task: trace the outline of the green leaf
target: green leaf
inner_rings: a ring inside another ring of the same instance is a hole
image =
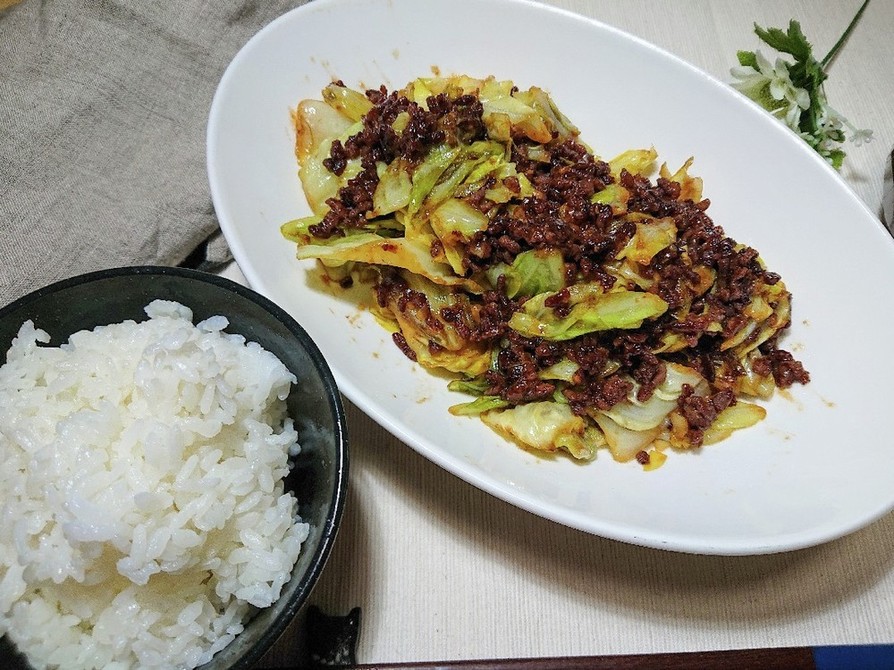
[[[538,376],[540,379],[551,380],[556,380],[568,382],[573,382],[575,375],[581,366],[567,358],[563,358],[554,364],[539,371]]]
[[[658,219],[643,215],[641,219],[635,220],[636,232],[621,251],[617,254],[616,259],[626,258],[641,265],[648,265],[654,256],[672,244],[676,241],[677,229],[673,219],[669,217]]]
[[[839,149],[831,151],[827,158],[835,169],[838,170],[840,169],[843,163],[846,153]]]
[[[734,431],[752,426],[765,418],[766,410],[762,407],[755,404],[740,401],[728,407],[718,414],[715,420],[705,432],[703,442],[705,444],[711,444],[726,438]]]
[[[648,400],[640,402],[636,400],[636,391],[632,391],[628,398],[617,403],[609,409],[602,412],[620,426],[629,430],[644,431],[658,427],[675,407],[685,385],[689,385],[694,389],[705,381],[695,369],[669,362],[665,367],[666,377]]]
[[[787,32],[777,28],[765,29],[754,23],[755,32],[761,40],[778,51],[790,54],[800,61],[807,61],[812,58],[812,47],[802,32],[798,21],[791,20]]]
[[[424,209],[429,212],[456,193],[462,183],[467,179],[477,166],[494,157],[502,159],[505,150],[503,146],[497,143],[488,141],[477,141],[463,149],[460,156],[450,164],[425,198]]]
[[[611,170],[611,174],[617,179],[620,175],[621,171],[625,169],[632,174],[637,174],[646,175],[652,171],[658,154],[653,146],[649,149],[633,149],[625,151],[608,161]]]
[[[755,52],[751,51],[741,51],[737,51],[737,58],[740,65],[744,67],[748,67],[757,68],[757,61]]]
[[[428,247],[416,241],[403,237],[388,237],[372,233],[361,233],[342,237],[334,237],[308,244],[299,244],[295,256],[300,260],[315,258],[329,265],[350,262],[357,262],[402,268],[442,286],[465,286],[470,289],[474,287],[462,277],[458,277],[447,265],[437,262],[432,258]]]
[[[489,220],[481,211],[464,200],[449,197],[431,212],[430,222],[433,230],[445,245],[468,241],[477,233],[487,228]],[[460,268],[459,273],[464,272]]]

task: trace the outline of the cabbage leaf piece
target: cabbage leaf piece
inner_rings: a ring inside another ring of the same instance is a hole
[[[517,255],[510,266],[497,266],[493,279],[500,276],[505,277],[505,285],[506,295],[512,299],[520,296],[529,297],[544,293],[554,293],[564,288],[566,283],[564,258],[560,250],[553,249],[536,249],[523,252]]]
[[[606,410],[592,411],[594,418],[597,413],[606,415],[622,428],[633,431],[650,430],[663,424],[669,413],[676,408],[678,399],[682,393],[684,384],[697,389],[703,389],[706,383],[703,377],[694,369],[674,363],[667,363],[665,379],[655,390],[647,401],[636,400],[637,384],[625,399]]]
[[[625,215],[628,210],[627,206],[630,196],[630,192],[625,188],[616,182],[608,185],[601,190],[596,192],[591,198],[591,203],[607,205],[611,207],[613,217],[619,217]]]
[[[514,96],[527,104],[540,114],[541,118],[546,122],[547,126],[561,138],[575,137],[579,134],[579,130],[558,108],[548,93],[542,89],[536,86],[524,91],[517,91]]]
[[[296,133],[295,153],[300,164],[317,152],[324,142],[343,136],[345,132],[356,127],[359,131],[360,126],[356,126],[356,122],[351,120],[323,101],[317,100],[302,100],[292,112],[292,118]]]
[[[703,434],[703,444],[713,444],[726,438],[734,431],[752,426],[764,419],[766,415],[766,409],[756,404],[737,400],[735,404],[731,405],[718,414],[714,421]]]
[[[353,159],[348,162],[342,174],[337,175],[326,168],[323,162],[329,155],[332,143],[336,139],[344,141],[361,130],[362,126],[360,122],[354,123],[323,101],[307,100],[301,102],[293,112],[292,117],[296,133],[295,152],[299,167],[299,176],[305,195],[313,213],[321,217],[329,210],[326,200],[336,196],[340,188],[361,171],[360,159]]]
[[[580,130],[561,112],[548,93],[539,87],[532,87],[526,90],[519,90],[511,80],[497,80],[493,75],[483,79],[462,75],[447,77],[420,78],[412,81],[400,92],[427,110],[427,101],[430,96],[446,93],[449,97],[457,97],[464,94],[476,94],[482,102],[484,119],[490,138],[508,142],[513,135],[524,135],[535,141],[545,143],[551,140],[554,132],[557,137],[576,137]]]
[[[488,344],[469,340],[466,335],[471,330],[471,323],[465,322],[462,327],[454,320],[444,320],[441,310],[449,307],[454,314],[469,315],[469,299],[466,294],[451,290],[410,272],[402,272],[401,276],[415,293],[425,297],[424,301],[416,299],[405,300],[403,293],[389,294],[385,304],[377,306],[378,316],[392,320],[414,353],[419,364],[428,368],[441,368],[473,378],[483,374],[491,366],[492,355]]]
[[[625,462],[635,458],[636,454],[644,449],[656,440],[663,429],[660,425],[646,430],[636,431],[625,428],[603,413],[594,414],[593,418],[604,434],[605,440],[614,459],[621,462]]]
[[[483,109],[482,117],[491,138],[501,141],[510,141],[514,133],[521,134],[536,142],[547,143],[552,139],[551,126],[536,108],[513,95],[515,87],[512,81],[498,81],[492,77],[483,81],[477,93]]]
[[[612,176],[617,180],[623,170],[636,175],[646,175],[652,172],[658,155],[654,147],[649,149],[633,149],[625,151],[608,161]]]
[[[352,122],[360,121],[366,113],[372,109],[373,104],[363,93],[332,82],[322,90],[323,101]]]
[[[464,246],[477,232],[485,230],[489,224],[489,220],[482,212],[465,201],[455,198],[448,198],[433,211],[429,219],[429,225],[442,244],[444,255],[451,267],[458,276],[466,274]]]
[[[665,379],[654,391],[647,401],[638,401],[636,397],[639,385],[635,383],[627,398],[606,410],[591,409],[588,413],[604,432],[610,450],[616,460],[627,461],[633,458],[657,439],[665,429],[669,416],[677,407],[677,402],[686,384],[698,392],[704,392],[707,388],[707,382],[696,370],[676,363],[667,363]]]
[[[733,349],[740,359],[764,343],[789,323],[791,314],[790,295],[781,280],[774,284],[760,283],[755,287],[750,304],[743,309],[743,313],[750,318],[741,328],[721,343],[720,350]]]
[[[408,214],[412,215],[419,211],[428,196],[456,158],[462,154],[462,147],[439,144],[431,149],[421,164],[416,167],[412,176],[412,184],[407,209]]]
[[[588,333],[613,329],[634,329],[639,327],[645,319],[657,317],[667,310],[668,304],[656,294],[634,291],[618,291],[606,293],[597,284],[574,284],[563,290],[568,292],[568,315],[560,316],[544,303],[551,297],[557,296],[554,291],[536,295],[524,303],[519,311],[514,312],[508,323],[509,327],[527,337],[541,337],[551,340],[569,340]]]
[[[484,377],[477,377],[473,378],[453,379],[448,384],[448,390],[470,394],[476,396],[482,396],[489,385]]]
[[[418,78],[412,81],[400,91],[404,96],[413,101],[425,109],[429,109],[427,102],[429,97],[446,93],[450,97],[457,97],[464,94],[472,94],[479,90],[483,84],[484,80],[466,75],[459,74],[447,77],[434,76]]]
[[[483,287],[474,280],[455,275],[449,266],[434,260],[426,246],[402,237],[391,238],[371,233],[361,233],[338,238],[331,238],[324,244],[307,244],[297,246],[296,257],[300,259],[316,258],[330,265],[351,261],[402,268],[428,279],[434,283],[445,286],[462,287],[474,293],[483,293]]]
[[[309,230],[310,226],[320,223],[321,217],[314,215],[291,220],[281,225],[280,230],[281,234],[287,239],[300,245],[310,244],[315,239]]]
[[[550,366],[541,369],[538,373],[539,379],[561,381],[572,383],[576,374],[580,368],[579,364],[565,357],[563,357],[557,362]]]
[[[550,401],[539,401],[515,406],[507,409],[498,409],[481,414],[481,420],[487,425],[498,432],[514,439],[524,446],[538,451],[553,452],[564,449],[577,459],[589,460],[595,456],[597,449],[605,444],[605,440],[601,432],[581,417],[575,414],[567,404]]]
[[[501,409],[509,406],[509,403],[498,396],[486,395],[482,395],[470,402],[453,405],[447,409],[452,414],[458,416],[477,416],[495,409]]]
[[[672,217],[656,218],[646,215],[635,215],[627,218],[636,224],[636,232],[618,254],[617,258],[622,259],[626,258],[641,265],[646,265],[650,263],[655,255],[675,242],[677,233],[677,229]]]
[[[444,144],[433,147],[422,162],[414,168],[410,180],[409,198],[401,213],[406,236],[430,246],[437,236],[431,226],[431,215],[443,204],[458,195],[464,182],[476,168],[494,158],[499,162],[505,162],[505,148],[496,142],[479,141],[467,146],[463,145],[452,146]],[[442,259],[453,263],[455,271],[460,274],[464,273],[457,253]],[[478,220],[477,226],[486,225],[487,220]],[[456,246],[454,240],[446,246]],[[472,215],[467,213],[464,218],[468,218]]]
[[[460,148],[446,168],[440,172],[436,181],[427,192],[423,194],[424,200],[419,208],[414,208],[414,200],[411,199],[409,210],[413,215],[419,210],[421,216],[425,217],[447,200],[455,195],[462,185],[474,172],[478,166],[485,165],[494,158],[497,165],[505,163],[505,149],[503,145],[490,141],[478,141]],[[416,191],[415,172],[414,174],[414,195]]]
[[[743,370],[743,374],[736,379],[734,387],[735,392],[740,395],[746,395],[763,399],[769,399],[773,394],[776,388],[775,381],[772,375],[763,376],[754,372],[752,365],[754,360],[762,355],[758,350],[752,350],[739,360]]]
[[[413,187],[409,167],[404,159],[398,158],[387,165],[380,163],[381,167],[378,171],[379,181],[373,194],[373,210],[370,217],[377,217],[393,213],[406,207],[411,200]]]
[[[671,174],[666,164],[662,164],[659,170],[659,177],[664,178],[679,183],[681,187],[681,192],[677,199],[681,201],[690,200],[694,202],[698,202],[702,199],[703,181],[700,177],[694,177],[689,175],[688,171],[692,164],[694,158],[690,157],[675,173]]]
[[[533,196],[535,191],[527,176],[518,172],[515,163],[511,162],[506,152],[492,151],[485,159],[474,167],[454,194],[455,197],[467,197],[485,186],[485,198],[496,204],[503,204],[515,199],[521,199]],[[510,179],[515,180],[517,188],[509,188],[506,182]],[[485,181],[490,180],[491,184]]]

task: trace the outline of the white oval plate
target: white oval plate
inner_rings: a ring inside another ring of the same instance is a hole
[[[709,554],[758,554],[821,544],[864,526],[892,509],[894,496],[889,464],[894,358],[889,351],[894,329],[889,291],[894,290],[894,245],[877,220],[830,167],[793,134],[726,85],[653,46],[610,27],[562,11],[518,0],[315,0],[273,21],[246,44],[225,72],[214,99],[209,117],[207,162],[213,201],[224,233],[248,282],[299,320],[322,349],[344,394],[395,436],[447,470],[502,499],[541,516],[598,535],[652,547]],[[637,464],[617,464],[606,451],[590,464],[536,457],[503,440],[475,419],[452,417],[446,409],[461,398],[446,391],[446,382],[407,360],[373,319],[350,302],[314,287],[314,264],[295,260],[293,245],[279,236],[280,223],[309,213],[297,176],[289,111],[303,98],[318,98],[322,87],[336,77],[352,87],[399,87],[436,69],[445,74],[491,75],[547,89],[598,154],[608,158],[627,148],[654,146],[673,170],[694,155],[693,173],[703,177],[712,217],[733,238],[757,248],[794,294],[793,326],[783,346],[794,351],[812,374],[812,382],[770,402],[765,422],[696,453],[672,453],[663,468],[645,473]]]

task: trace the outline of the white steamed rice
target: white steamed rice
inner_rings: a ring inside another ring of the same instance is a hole
[[[290,574],[309,527],[296,518],[296,499],[282,487],[291,457],[298,453],[297,435],[283,402],[296,379],[273,354],[237,335],[223,333],[228,321],[219,315],[193,326],[191,310],[177,303],[157,300],[146,307],[149,321],[120,323],[77,333],[60,347],[37,346],[49,337],[29,321],[22,326],[0,370],[0,632],[8,636],[37,668],[191,668],[206,662],[237,635],[254,609],[273,604]]]

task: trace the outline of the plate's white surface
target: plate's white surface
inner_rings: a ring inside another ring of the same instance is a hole
[[[894,323],[894,245],[879,223],[832,170],[791,133],[725,85],[652,46],[609,27],[557,10],[516,0],[315,0],[268,25],[240,51],[221,80],[209,117],[207,159],[212,196],[221,227],[249,284],[293,314],[322,348],[343,393],[389,431],[428,458],[476,486],[529,511],[589,532],[642,545],[699,553],[734,554],[767,553],[819,544],[860,528],[894,508],[894,484],[890,472]],[[353,87],[400,87],[413,78],[431,74],[431,70],[512,79],[521,87],[537,85],[550,91],[560,108],[581,128],[583,140],[607,159],[626,148],[654,146],[672,169],[694,155],[693,173],[703,177],[712,217],[734,238],[757,248],[794,294],[793,326],[784,344],[806,364],[813,381],[769,402],[767,420],[697,454],[672,453],[663,467],[647,474],[635,464],[617,464],[606,451],[584,466],[565,458],[542,459],[512,446],[475,420],[452,417],[446,409],[461,397],[446,391],[446,383],[406,359],[372,318],[349,303],[312,287],[313,264],[295,261],[293,245],[279,236],[280,223],[309,213],[298,182],[289,112],[301,98],[318,98],[321,87],[336,77]]]

